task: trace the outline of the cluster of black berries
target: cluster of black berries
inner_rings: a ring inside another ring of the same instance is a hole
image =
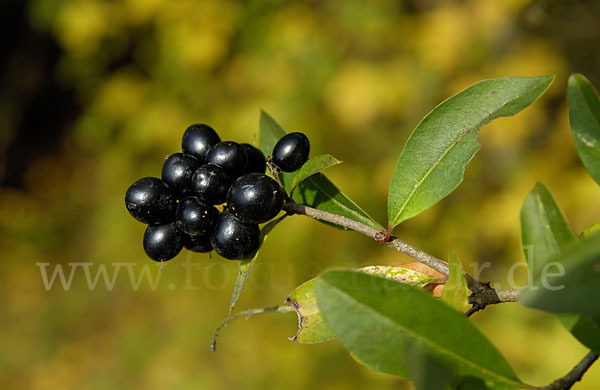
[[[138,180],[127,190],[125,197],[126,206],[131,215],[139,221],[148,225],[143,238],[143,246],[147,256],[156,261],[166,261],[176,256],[184,247],[195,252],[209,252],[214,249],[221,256],[228,259],[246,259],[252,257],[260,247],[260,235],[259,224],[269,221],[281,211],[286,196],[284,191],[276,181],[265,174],[266,160],[262,152],[253,146],[229,141],[223,142],[212,127],[202,124],[196,124],[187,128],[182,139],[182,153],[175,153],[168,157],[163,166],[161,178],[149,177]],[[310,149],[308,138],[303,133],[290,133],[280,139],[273,150],[272,160],[282,171],[291,172],[297,170],[307,161]],[[221,212],[214,206],[226,203]]]

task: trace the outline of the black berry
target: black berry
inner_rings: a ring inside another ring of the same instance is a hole
[[[238,219],[227,210],[221,213],[217,219],[213,233],[211,235],[211,243],[215,251],[224,258],[232,260],[239,260],[251,258],[257,251],[260,245],[260,232],[258,224],[251,224],[243,222]]]
[[[159,225],[152,225],[148,226],[144,234],[143,243],[144,250],[151,259],[157,261],[166,261],[171,259],[179,253],[183,247],[183,237],[182,233],[177,227],[175,222]]]
[[[266,160],[264,155],[261,150],[247,143],[241,144],[247,154],[247,164],[244,173],[265,173],[266,167]]]
[[[207,159],[208,163],[216,165],[222,168],[235,177],[240,176],[245,170],[247,162],[247,154],[243,147],[238,143],[231,141],[226,141],[218,143],[212,147],[208,154]]]
[[[160,179],[152,177],[147,177],[137,181],[128,188],[125,197],[125,204],[130,214],[139,221],[147,224],[168,222],[173,220],[176,207],[176,201],[171,190],[167,184]]]
[[[162,180],[164,181],[180,195],[186,195],[190,190],[191,179],[197,168],[201,165],[199,160],[192,156],[181,153],[175,153],[167,158],[162,168]]]
[[[191,251],[196,252],[204,253],[212,251],[212,246],[210,236],[210,234],[203,235],[199,236],[191,236],[186,234],[184,238],[184,244],[185,248]]]
[[[234,181],[229,190],[227,197],[227,206],[230,211],[243,222],[252,223],[261,223],[266,222],[274,217],[281,211],[284,201],[284,192],[277,182],[271,178],[263,174],[257,173],[250,173],[240,177]]]
[[[221,141],[219,136],[213,128],[204,124],[195,124],[188,127],[183,136],[182,141],[182,150],[184,153],[192,155],[197,158],[203,163],[206,163],[206,158],[210,148]]]
[[[186,197],[179,202],[176,212],[176,222],[179,229],[190,235],[202,235],[211,232],[214,226],[217,217],[219,213],[217,209],[213,206],[201,203],[199,199],[195,197]]]
[[[273,150],[273,162],[282,170],[286,172],[292,172],[298,170],[308,159],[310,151],[310,144],[308,138],[302,133],[296,132],[287,134],[278,141]]]
[[[223,169],[215,165],[210,164],[206,164],[197,169],[192,177],[191,184],[192,191],[204,203],[212,205],[220,204],[225,202],[228,190],[233,181],[233,177]]]

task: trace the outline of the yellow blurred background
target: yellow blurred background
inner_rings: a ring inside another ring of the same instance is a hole
[[[579,71],[600,87],[600,2],[544,0],[380,1],[84,0],[4,0],[0,6],[4,41],[0,65],[0,257],[0,388],[71,389],[143,388],[148,389],[281,389],[410,388],[409,384],[357,365],[337,341],[316,345],[298,345],[286,340],[297,331],[295,314],[271,314],[234,322],[222,332],[217,353],[208,350],[212,331],[226,315],[236,264],[213,256],[183,253],[162,267],[146,258],[140,245],[144,227],[128,215],[123,202],[126,187],[142,176],[159,176],[164,157],[179,150],[181,135],[189,123],[210,123],[226,141],[256,142],[260,108],[268,112],[288,131],[304,131],[312,142],[312,154],[330,153],[345,162],[327,173],[338,186],[380,222],[385,225],[387,189],[394,163],[412,128],[439,102],[478,80],[495,77],[558,74],[554,84],[542,98],[516,117],[498,119],[481,132],[482,149],[467,169],[464,183],[450,197],[396,229],[396,235],[441,258],[454,248],[468,272],[477,273],[472,264],[491,263],[480,277],[510,288],[509,267],[524,260],[520,247],[519,210],[526,195],[538,179],[548,185],[578,233],[600,218],[600,190],[581,166],[570,138],[565,93],[568,74]],[[355,233],[337,230],[299,216],[286,219],[269,237],[237,309],[279,305],[296,286],[328,268],[404,263],[410,259]],[[565,374],[587,351],[551,316],[508,303],[476,314],[474,319],[526,382],[542,386]],[[48,290],[42,276],[60,266],[74,277],[66,291],[57,279]],[[600,368],[597,363],[575,388],[600,388]],[[104,266],[110,277],[118,270],[112,289],[100,279],[94,288],[88,286],[85,270],[93,279]],[[520,267],[516,281],[526,283],[526,272]],[[143,275],[144,270],[159,281],[154,287]]]

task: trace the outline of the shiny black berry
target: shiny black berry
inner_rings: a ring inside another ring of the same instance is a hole
[[[243,147],[238,143],[231,141],[226,141],[218,143],[212,147],[207,156],[208,163],[221,167],[235,177],[237,177],[244,173],[247,162],[247,154]]]
[[[207,204],[214,205],[224,203],[230,186],[233,181],[233,177],[223,169],[215,165],[209,164],[205,164],[196,170],[196,171],[192,177],[191,184],[192,191],[201,201]]]
[[[247,164],[244,173],[265,173],[266,169],[266,160],[264,155],[261,150],[247,143],[241,144],[247,154]]]
[[[220,142],[220,138],[213,128],[204,124],[195,124],[188,127],[183,136],[182,141],[182,150],[184,153],[192,155],[200,160],[201,163],[205,163],[207,155],[211,147]]]
[[[224,258],[232,260],[239,260],[251,258],[257,251],[260,245],[260,232],[258,224],[251,224],[243,222],[238,219],[227,210],[220,213],[217,219],[213,233],[211,235],[211,243],[215,251]]]
[[[281,138],[276,144],[273,150],[273,161],[282,171],[291,172],[298,170],[308,159],[310,151],[310,144],[308,138],[302,133],[297,132],[293,133],[290,133]]]
[[[128,188],[125,197],[125,201],[126,207],[131,215],[139,221],[147,224],[168,222],[173,221],[176,207],[176,201],[171,190],[167,184],[160,179],[152,177],[147,177],[137,181]]]
[[[191,179],[197,168],[201,165],[199,160],[193,156],[180,153],[175,153],[168,157],[162,168],[162,180],[166,182],[180,196],[187,194],[190,190]]]
[[[230,211],[243,222],[252,223],[261,223],[266,222],[274,217],[281,211],[284,201],[284,191],[275,180],[263,174],[257,173],[250,173],[237,178],[229,189],[227,200],[227,206]]]
[[[176,212],[176,222],[179,229],[190,235],[202,235],[211,232],[214,226],[217,217],[219,213],[217,209],[213,206],[202,203],[197,197],[186,197],[179,202]]]
[[[186,234],[184,237],[184,247],[189,250],[195,252],[206,253],[212,251],[212,246],[210,236],[210,234],[203,235],[199,236],[191,236]]]
[[[166,261],[171,259],[179,253],[183,247],[183,237],[182,233],[177,227],[174,221],[166,224],[158,225],[152,225],[148,226],[144,234],[143,243],[144,250],[151,259],[157,261]]]

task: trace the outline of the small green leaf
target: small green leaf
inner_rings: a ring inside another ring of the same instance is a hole
[[[286,135],[286,133],[280,125],[266,112],[261,110],[259,128],[260,126],[259,139],[259,148],[265,156],[270,156],[276,143],[280,140],[279,139]]]
[[[592,234],[598,231],[600,231],[600,222],[597,222],[587,227],[581,234],[581,238],[586,238],[590,236]]]
[[[488,340],[466,317],[417,288],[383,278],[359,272],[347,271],[330,271],[318,277],[316,287],[317,302],[327,325],[344,345],[362,361],[380,371],[403,377],[408,375],[407,357],[403,353],[409,344],[415,344],[456,369],[459,374],[483,377],[487,385],[494,388],[517,388],[530,387],[520,382],[504,358]]]
[[[530,288],[523,292],[520,302],[527,306],[556,313],[574,313],[600,315],[600,306],[596,299],[600,294],[600,233],[596,233],[587,238],[572,243],[562,250],[560,254],[551,258],[547,266],[555,266],[547,272],[543,272]]]
[[[290,340],[298,343],[307,344],[325,342],[334,338],[333,334],[325,324],[317,305],[315,293],[315,285],[316,279],[312,279],[299,286],[290,294],[286,300],[287,304],[294,308],[298,315],[299,324],[297,333]],[[431,282],[431,278],[423,273],[399,266],[369,266],[359,269],[359,271],[369,274],[381,276],[397,282],[409,284],[421,287]]]
[[[259,148],[265,156],[271,156],[275,145],[286,133],[280,125],[268,114],[264,111],[261,110],[259,129],[260,127],[259,136]],[[294,177],[294,173],[280,172],[280,177],[285,190],[289,193],[291,189],[292,182]]]
[[[443,288],[441,300],[458,311],[463,312],[468,306],[469,291],[462,267],[461,263],[454,251],[450,251],[448,259],[449,267],[449,274],[448,279]]]
[[[295,174],[294,178],[291,185],[291,192],[296,188],[298,184],[307,178],[325,169],[330,167],[341,163],[341,161],[332,156],[328,154],[324,154],[313,157],[306,162]]]
[[[316,279],[311,279],[298,287],[290,294],[286,300],[286,304],[294,308],[298,316],[298,332],[289,340],[303,344],[307,344],[325,342],[335,338],[334,334],[330,330],[325,324],[317,305],[314,291],[316,282]]]
[[[478,133],[483,125],[498,117],[514,115],[529,105],[541,95],[550,85],[555,76],[521,77],[485,80],[473,85],[444,101],[426,116],[412,133],[400,155],[393,173],[388,195],[388,225],[393,228],[405,220],[420,213],[433,205],[453,191],[463,179],[465,167],[479,149]]]
[[[259,255],[259,250],[250,260],[239,260],[239,268],[235,278],[228,312],[230,317],[236,303],[239,299],[244,288],[248,280],[250,274]],[[268,235],[277,224],[282,221],[285,216],[271,221],[262,227],[260,238],[261,246]]]
[[[576,149],[584,165],[590,174],[599,185],[600,183],[600,100],[596,91],[587,79],[582,74],[574,74],[569,77],[567,92],[569,111],[569,118],[572,136],[575,144]]]
[[[541,275],[548,261],[554,256],[558,255],[563,247],[576,240],[575,234],[549,191],[543,184],[537,183],[534,189],[528,194],[521,210],[521,229],[523,249],[532,275],[530,279],[539,285]],[[587,314],[579,315],[557,314],[559,320],[581,343],[594,350],[600,350],[600,329],[596,320]]]
[[[293,194],[293,198],[297,203],[302,204],[328,212],[343,216],[379,230],[386,230],[371,217],[354,202],[343,193],[322,173],[318,173],[310,177],[300,183]]]
[[[541,183],[537,183],[527,196],[522,206],[520,215],[522,244],[525,256],[531,272],[534,278],[540,274],[550,257],[558,253],[563,246],[575,240],[576,236],[548,189]]]

